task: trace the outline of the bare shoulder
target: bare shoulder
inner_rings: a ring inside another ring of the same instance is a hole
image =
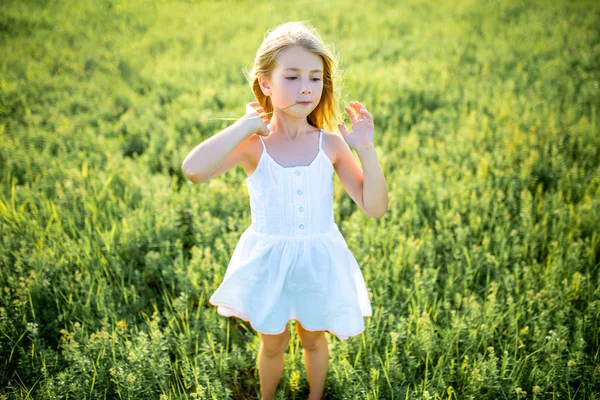
[[[249,176],[255,169],[260,156],[261,148],[260,140],[256,135],[252,135],[245,139],[235,148],[231,154],[229,154],[209,179],[211,179],[225,173],[237,165],[240,165],[246,172]]]
[[[244,169],[248,177],[253,173],[257,166],[259,161],[262,154],[262,146],[261,141],[258,134],[252,134],[246,141],[245,145],[245,149],[246,156],[244,162],[239,163]]]
[[[347,145],[341,135],[323,130],[322,146],[323,150],[330,159],[333,165],[337,163],[339,156]]]

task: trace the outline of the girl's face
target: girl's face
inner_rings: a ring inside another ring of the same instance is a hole
[[[263,92],[271,98],[274,109],[278,109],[295,105],[282,111],[288,115],[300,118],[306,118],[317,106],[321,98],[323,87],[323,62],[321,57],[301,47],[291,47],[282,51],[279,55],[274,69],[270,79],[262,80]],[[300,102],[310,102],[307,104],[294,104]]]

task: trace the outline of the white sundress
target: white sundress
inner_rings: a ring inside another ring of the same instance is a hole
[[[319,148],[316,156],[308,166],[283,167],[270,156],[262,139],[263,150],[254,173],[246,179],[250,200],[251,224],[241,235],[230,260],[222,282],[208,301],[217,307],[218,314],[228,317],[234,316],[249,322],[253,329],[264,334],[281,334],[293,318],[308,330],[327,330],[342,340],[363,333],[365,316],[373,315],[364,279],[358,264],[334,221],[333,208],[333,165],[321,146],[323,130],[319,131]]]

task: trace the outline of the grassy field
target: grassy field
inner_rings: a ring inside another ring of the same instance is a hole
[[[381,220],[365,217],[335,178],[335,219],[360,265],[370,291],[374,315],[367,319],[364,333],[345,342],[328,334],[330,360],[325,399],[600,399],[600,3],[593,1],[357,1],[256,3],[171,1],[7,1],[0,5],[0,399],[256,399],[260,393],[256,357],[260,339],[247,322],[219,316],[207,300],[222,280],[227,263],[241,232],[251,223],[242,167],[198,186],[187,181],[180,168],[184,157],[194,146],[232,123],[208,118],[243,116],[246,103],[255,100],[241,70],[249,66],[266,30],[287,20],[309,20],[339,52],[344,73],[342,102],[361,101],[375,117],[375,143],[390,191],[390,209]],[[277,398],[305,399],[309,391],[298,338],[293,330]]]

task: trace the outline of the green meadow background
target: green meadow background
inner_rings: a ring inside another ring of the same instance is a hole
[[[0,2],[0,399],[257,399],[260,393],[256,359],[260,338],[245,321],[220,316],[207,300],[220,283],[240,233],[251,223],[243,168],[236,168],[206,183],[195,185],[183,176],[181,162],[192,148],[233,122],[208,118],[240,118],[253,97],[244,76],[267,29],[289,20],[308,20],[339,53],[343,75],[342,104],[355,100],[365,104],[375,118],[375,143],[389,188],[390,208],[382,219],[368,218],[356,207],[335,176],[335,218],[367,281],[374,313],[362,334],[343,342],[328,333],[330,360],[324,399],[600,399],[600,133],[600,3],[593,1],[302,1],[271,3],[193,1],[7,1]],[[293,327],[277,399],[306,399],[309,390],[298,338]]]

